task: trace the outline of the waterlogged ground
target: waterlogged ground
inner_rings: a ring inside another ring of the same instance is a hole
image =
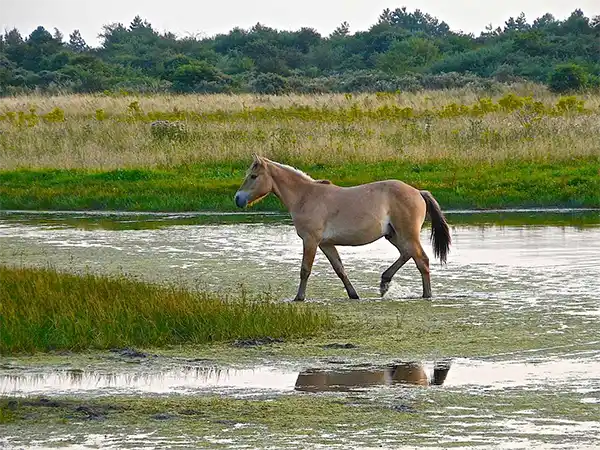
[[[433,301],[420,300],[420,276],[410,263],[399,272],[386,298],[378,299],[379,274],[397,258],[396,250],[383,240],[364,247],[338,249],[361,300],[349,301],[323,254],[318,254],[307,295],[315,308],[329,308],[340,319],[339,329],[303,342],[227,343],[197,348],[148,349],[41,356],[2,357],[0,367],[0,447],[145,448],[151,447],[302,448],[434,447],[557,448],[597,448],[600,439],[600,213],[564,211],[449,215],[454,242],[447,267],[432,264]],[[269,215],[120,215],[1,213],[0,218],[0,264],[49,265],[67,270],[133,274],[147,280],[229,291],[243,289],[267,291],[286,302],[296,291],[302,244],[285,216]],[[431,382],[434,365],[451,363],[443,385],[423,387],[401,369],[407,361]]]

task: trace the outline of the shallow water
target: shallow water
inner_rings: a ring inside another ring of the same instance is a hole
[[[163,225],[158,228],[124,229],[89,228],[79,225],[73,216],[57,216],[32,222],[31,214],[19,215],[0,215],[0,263],[17,264],[48,264],[73,270],[92,270],[106,273],[125,272],[152,280],[171,281],[231,290],[243,284],[253,289],[272,290],[288,299],[294,296],[298,281],[302,250],[301,242],[290,223],[272,222],[277,216],[226,215],[210,217],[212,221],[224,220],[226,223],[197,225],[168,225],[172,219],[176,223],[182,216],[151,216]],[[436,300],[468,297],[475,302],[493,301],[504,308],[545,307],[573,313],[600,314],[600,308],[596,299],[600,284],[600,227],[591,223],[587,227],[473,224],[452,226],[453,244],[447,266],[441,267],[431,257],[432,281]],[[378,297],[379,276],[398,257],[397,250],[383,238],[368,246],[338,248],[349,276],[362,298]],[[319,251],[309,282],[307,294],[309,298],[326,299],[345,298],[345,292],[325,257]],[[405,298],[421,295],[420,276],[415,266],[409,262],[395,277],[388,298]],[[422,238],[427,254],[434,255],[428,240],[429,229],[423,229]],[[559,297],[568,296],[569,302],[556,302]],[[133,221],[121,215],[116,221]],[[564,215],[578,223],[578,216]],[[207,220],[205,216],[197,216],[193,220]],[[235,219],[244,223],[229,223]]]
[[[551,319],[557,326],[550,333],[567,333],[574,320],[584,325],[576,343],[565,346],[467,358],[456,355],[443,385],[433,388],[464,394],[498,396],[498,403],[507,392],[576,395],[582,405],[600,404],[600,343],[597,338],[600,307],[600,213],[592,210],[582,214],[571,211],[554,211],[551,215],[534,211],[509,213],[447,214],[452,227],[453,243],[447,266],[441,267],[432,259],[432,282],[435,304],[457,306],[471,312],[469,320],[476,323],[479,310],[505,311],[506,323],[525,312],[541,322]],[[0,213],[0,264],[51,265],[60,269],[132,274],[142,278],[232,291],[242,284],[253,290],[269,290],[284,300],[294,296],[297,285],[302,245],[286,215],[165,215],[18,213]],[[0,395],[193,395],[208,393],[237,396],[298,395],[298,374],[317,369],[332,375],[351,376],[350,391],[389,403],[402,391],[420,389],[376,381],[366,375],[382,367],[358,367],[350,356],[342,365],[309,361],[275,361],[271,364],[248,368],[216,367],[161,358],[111,369],[92,367],[81,369],[0,365]],[[381,443],[421,442],[430,446],[468,446],[493,442],[497,448],[555,448],[558,441],[561,448],[594,448],[589,439],[599,436],[600,428],[595,421],[558,419],[524,411],[512,417],[480,410],[447,409],[432,413],[440,416],[439,428],[423,431],[374,430],[365,434],[343,430],[318,439],[294,437],[276,443],[281,447],[303,446],[339,448],[376,446]],[[378,295],[379,276],[397,257],[396,249],[383,239],[364,247],[338,247],[347,272],[363,302],[408,302],[421,294],[420,276],[413,264],[407,264],[396,276],[390,290],[382,301]],[[127,433],[82,434],[70,441],[74,448],[162,445],[201,445],[243,447],[245,441],[230,439],[226,430],[200,441],[191,435],[165,437],[161,432],[136,438],[130,429]],[[327,302],[347,302],[344,289],[323,254],[318,254],[308,287],[308,299]],[[429,229],[423,229],[422,237],[427,254],[434,255],[428,241]],[[35,445],[50,445],[56,434],[37,439]],[[425,371],[430,380],[434,361],[424,361]],[[258,431],[247,442],[258,442],[264,430]],[[14,437],[12,442],[0,440],[0,444],[24,442]]]
[[[248,368],[225,368],[213,366],[176,364],[163,362],[130,369],[111,370],[51,369],[16,370],[7,365],[0,370],[0,395],[62,395],[111,396],[118,395],[215,393],[242,396],[255,396],[270,392],[286,393],[293,391],[346,391],[393,387],[399,385],[427,385],[433,381],[434,362],[414,363],[391,362],[386,366],[345,364],[341,365],[322,364],[318,367],[308,367],[299,362],[285,365],[265,365]],[[600,403],[600,350],[578,352],[570,357],[500,361],[489,361],[466,358],[456,358],[452,363],[443,382],[444,387],[454,388],[458,387],[489,392],[507,389],[545,390],[551,385],[556,389],[588,394],[586,403]]]

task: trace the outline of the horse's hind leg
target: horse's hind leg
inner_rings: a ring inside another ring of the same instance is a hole
[[[415,262],[417,267],[421,274],[423,287],[423,298],[430,298],[432,294],[430,279],[429,259],[421,245],[420,242],[416,242],[413,246],[412,258],[413,258]]]
[[[323,252],[331,264],[334,270],[338,276],[342,281],[348,294],[349,298],[354,299],[358,299],[359,297],[347,276],[340,257],[338,251],[334,245],[321,244],[319,247]]]
[[[408,253],[399,242],[398,236],[392,228],[389,234],[385,236],[387,240],[391,243],[398,249],[400,253],[400,257],[387,269],[383,273],[381,277],[380,288],[380,294],[382,298],[389,289],[389,286],[393,277],[397,272],[411,257]]]

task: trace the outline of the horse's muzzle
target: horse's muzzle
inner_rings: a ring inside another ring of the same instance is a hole
[[[235,201],[236,205],[240,208],[243,208],[247,206],[248,202],[248,193],[247,193],[243,191],[238,191],[235,196]]]

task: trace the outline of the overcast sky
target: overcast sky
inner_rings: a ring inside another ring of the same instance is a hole
[[[98,44],[97,36],[104,24],[119,22],[128,25],[136,14],[147,20],[159,31],[171,31],[181,36],[198,34],[208,36],[229,31],[236,26],[248,28],[258,22],[278,29],[295,30],[303,26],[313,27],[326,36],[342,22],[347,20],[352,31],[365,30],[376,21],[383,9],[405,6],[411,11],[418,8],[448,23],[451,29],[479,34],[488,23],[501,27],[508,18],[524,12],[529,22],[547,12],[551,13],[559,19],[565,19],[575,8],[580,8],[588,17],[600,15],[600,0],[577,0],[573,2],[564,0],[408,0],[398,2],[387,0],[305,0],[292,2],[283,0],[195,0],[0,0],[0,26],[2,30],[17,27],[23,35],[27,35],[40,24],[51,31],[55,26],[66,36],[75,29],[79,29],[87,42],[94,46]]]

